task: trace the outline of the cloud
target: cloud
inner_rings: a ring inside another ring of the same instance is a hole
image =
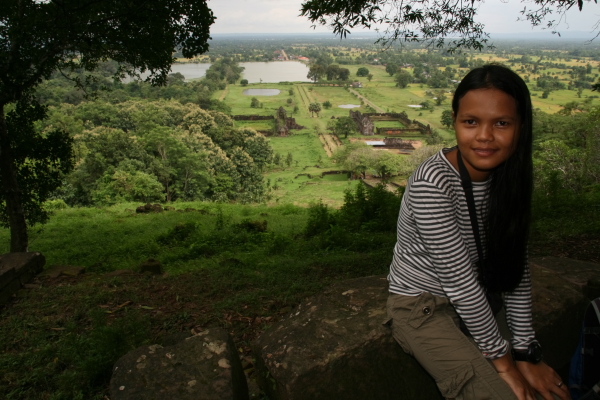
[[[299,17],[302,0],[209,0],[209,5],[218,19],[211,29],[211,33],[296,33],[329,32],[330,28],[317,25],[316,29],[311,29],[311,24],[306,17]],[[485,24],[487,32],[505,33],[532,32],[531,24],[527,21],[517,21],[521,16],[520,11],[526,6],[531,7],[534,3],[515,0],[492,1],[482,1],[479,11],[477,20]],[[571,30],[592,32],[594,25],[600,18],[598,5],[592,2],[586,2],[582,13],[575,6],[565,14],[559,27],[561,32]],[[539,27],[534,31],[542,31]],[[561,17],[555,16],[556,20]]]

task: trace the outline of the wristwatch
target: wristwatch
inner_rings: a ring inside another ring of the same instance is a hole
[[[512,356],[515,361],[524,361],[529,362],[535,364],[539,363],[542,359],[542,349],[538,341],[533,341],[528,346],[527,350],[518,350],[512,349]]]

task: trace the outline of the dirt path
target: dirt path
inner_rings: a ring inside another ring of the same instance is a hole
[[[229,92],[229,85],[227,85],[224,91],[219,98],[220,101],[224,101],[224,100],[228,94]]]
[[[319,134],[319,139],[323,145],[323,149],[324,148],[326,152],[328,157],[332,157],[332,153],[327,142],[327,141],[322,134]]]
[[[337,139],[335,137],[329,134],[322,134],[321,136],[325,142],[326,146],[326,150],[328,150],[328,156],[331,156],[336,151],[339,146],[335,139]]]
[[[303,85],[298,85],[296,86],[302,102],[306,110],[308,110],[308,109],[310,102],[308,95]]]
[[[365,97],[353,89],[349,88],[349,91],[357,96],[358,98],[363,100],[366,104],[370,106],[378,112],[381,113],[385,113],[386,111],[380,107],[376,105],[369,100]]]

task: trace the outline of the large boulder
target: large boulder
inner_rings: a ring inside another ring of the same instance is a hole
[[[132,351],[119,359],[113,368],[113,373],[110,383],[110,399],[115,400],[162,400],[166,399],[189,400],[201,399],[206,400],[245,400],[249,399],[247,383],[236,348],[230,335],[222,329],[210,329],[172,345],[164,347],[159,345],[144,346]]]
[[[432,379],[413,358],[405,354],[393,338],[388,327],[383,325],[386,319],[387,281],[385,276],[374,276],[341,282],[299,306],[288,318],[278,323],[258,338],[254,345],[257,362],[257,377],[259,384],[271,399],[299,400],[330,399],[436,399],[441,397]]]
[[[330,289],[300,305],[290,316],[271,327],[254,343],[258,383],[272,400],[293,400],[342,398],[346,400],[361,399],[436,399],[441,397],[432,379],[413,358],[405,354],[393,340],[390,329],[382,323],[386,321],[385,308],[388,292],[386,275],[355,279],[334,284]],[[545,360],[558,371],[564,371],[578,342],[583,312],[587,302],[580,285],[565,279],[562,272],[552,268],[552,264],[542,259],[532,261],[531,266],[534,283],[534,326],[544,349]],[[600,266],[596,265],[596,271],[600,271]]]
[[[20,253],[9,253],[0,256],[0,306],[6,304],[10,299],[21,287],[29,282],[38,274],[42,271],[46,261],[44,256],[38,252],[22,252]]]

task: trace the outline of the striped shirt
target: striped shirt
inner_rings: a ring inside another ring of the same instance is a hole
[[[479,283],[476,265],[478,258],[477,249],[473,234],[466,200],[459,174],[443,154],[454,149],[445,149],[423,162],[410,178],[401,205],[397,232],[398,238],[388,278],[390,292],[414,297],[425,291],[449,299],[462,319],[485,358],[494,359],[503,356],[508,350],[508,343],[502,338],[493,314],[486,299],[485,291]],[[514,292],[504,293],[505,306],[508,325],[513,335],[512,344],[515,349],[524,350],[534,339],[531,308],[532,301],[530,271],[526,264],[522,280]],[[480,228],[487,211],[486,200],[490,181],[473,182],[473,191]],[[483,244],[485,241],[484,230],[480,229]]]

